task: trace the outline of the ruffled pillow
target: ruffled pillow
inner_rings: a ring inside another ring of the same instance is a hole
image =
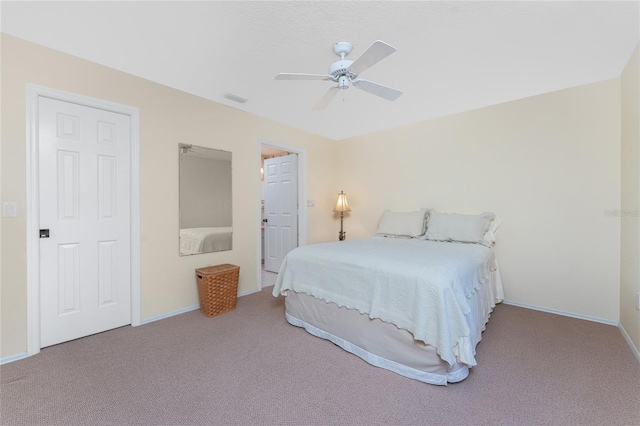
[[[490,229],[495,217],[493,213],[487,212],[476,215],[441,213],[430,208],[428,217],[427,228],[423,239],[438,241],[452,241],[483,244],[483,245],[492,244],[490,241],[485,241],[485,236]],[[495,243],[495,234],[493,238]]]
[[[379,236],[394,237],[418,237],[424,234],[425,223],[426,219],[427,209],[420,209],[420,210],[409,212],[392,212],[388,210],[384,211],[382,215],[375,235]]]

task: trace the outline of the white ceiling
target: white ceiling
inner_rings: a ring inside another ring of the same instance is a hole
[[[13,2],[1,1],[1,31],[245,111],[331,138],[340,139],[582,84],[619,77],[640,36],[639,1],[565,2],[428,2],[366,1],[194,2]],[[274,81],[278,72],[327,73],[329,64],[339,58],[330,50],[336,41],[350,41],[355,47],[348,59],[355,59],[378,38],[399,49],[395,53],[361,74],[363,78],[405,91],[398,100],[390,102],[354,88],[339,93],[327,110],[316,112],[310,110],[332,84],[327,81]],[[241,105],[222,97],[228,91],[250,100]]]

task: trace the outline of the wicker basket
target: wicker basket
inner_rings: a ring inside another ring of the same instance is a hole
[[[223,264],[203,268],[199,268],[195,270],[197,281],[201,313],[210,318],[236,309],[237,291],[240,267],[232,264]]]

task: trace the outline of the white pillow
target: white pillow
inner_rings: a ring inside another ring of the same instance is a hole
[[[497,219],[493,219],[495,220],[492,220],[488,231],[485,233],[484,238],[484,242],[483,244],[489,247],[493,247],[495,245],[497,229],[500,227],[501,221]]]
[[[417,237],[423,234],[427,209],[422,209],[412,212],[392,212],[388,210],[384,211],[381,217],[376,234],[379,236],[388,236],[395,237],[399,236],[410,237]]]
[[[485,244],[485,235],[490,229],[491,223],[495,218],[495,214],[488,212],[476,215],[455,214],[441,213],[431,209],[429,213],[427,228],[424,239],[439,241],[452,241]]]

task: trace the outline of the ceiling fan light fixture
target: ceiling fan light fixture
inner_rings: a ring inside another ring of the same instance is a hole
[[[338,87],[341,89],[345,90],[349,88],[350,84],[350,78],[347,76],[340,76],[338,80]]]

